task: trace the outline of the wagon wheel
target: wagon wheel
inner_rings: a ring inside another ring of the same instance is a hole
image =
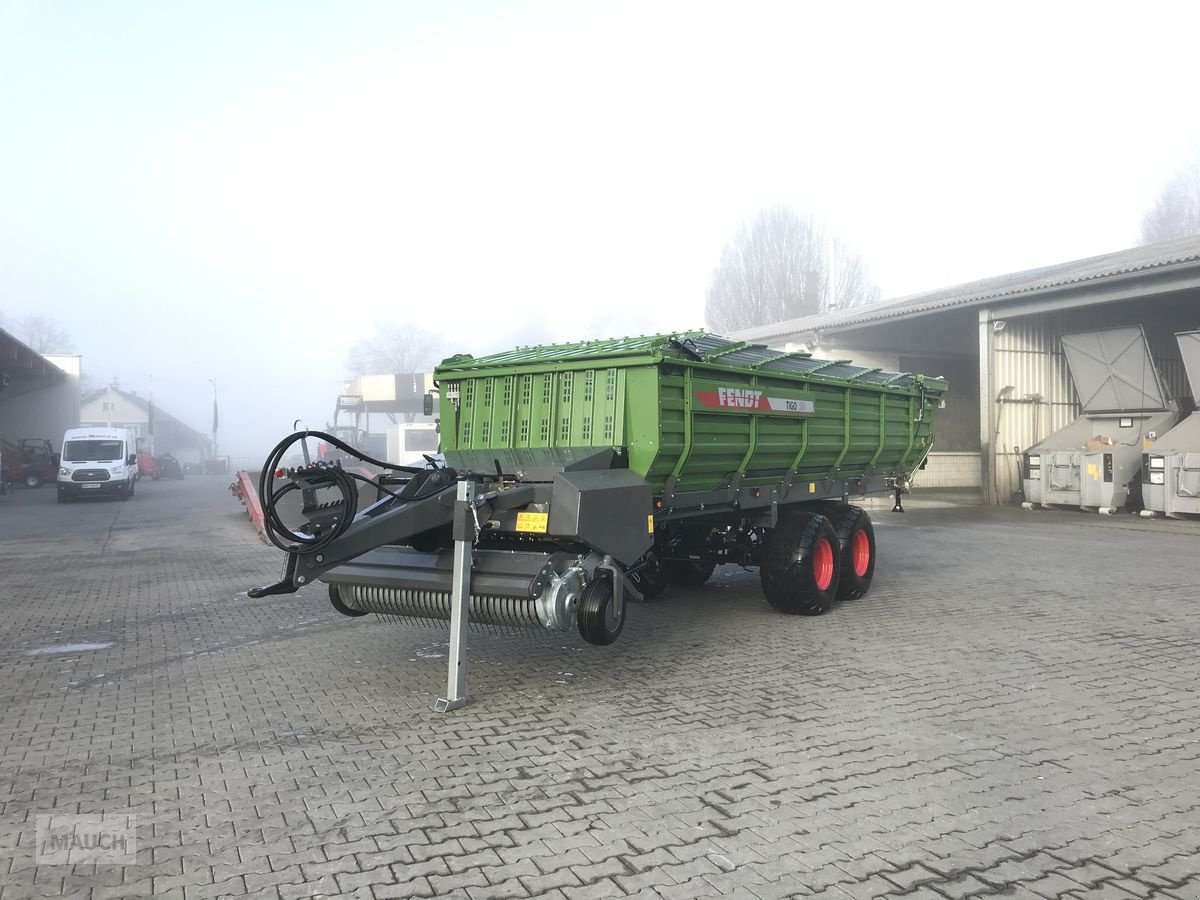
[[[838,594],[838,600],[851,600],[859,598],[867,593],[871,585],[876,565],[876,544],[872,521],[867,512],[860,507],[842,503],[827,505],[823,513],[830,519],[838,538],[841,555],[841,567]]]
[[[796,513],[782,520],[767,539],[760,570],[761,583],[768,603],[775,609],[788,614],[819,615],[829,610],[837,599],[840,570],[840,549],[837,536],[829,520],[823,515],[812,513]]]

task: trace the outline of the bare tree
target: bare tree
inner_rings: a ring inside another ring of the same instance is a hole
[[[1141,227],[1141,241],[1143,245],[1200,234],[1200,154],[1179,170],[1165,186],[1150,209],[1144,215]]]
[[[40,315],[28,315],[14,320],[0,317],[0,326],[9,331],[23,343],[39,354],[70,353],[74,351],[73,345],[66,331],[56,322]]]
[[[762,210],[751,223],[742,226],[733,240],[725,247],[719,264],[713,273],[706,297],[705,315],[708,326],[718,331],[731,331],[879,300],[880,290],[871,280],[865,261],[810,214],[801,215],[785,205]]]
[[[351,372],[356,375],[423,372],[430,370],[442,355],[442,342],[438,337],[422,329],[391,322],[378,322],[373,327],[373,336],[359,341],[351,349],[348,362]]]

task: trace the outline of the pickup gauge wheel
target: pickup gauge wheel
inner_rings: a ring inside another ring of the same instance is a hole
[[[616,641],[622,630],[625,622],[627,605],[623,603],[619,611],[615,609],[612,583],[610,579],[597,577],[584,590],[578,612],[578,626],[580,634],[584,640],[593,645],[606,646]]]
[[[355,609],[346,605],[342,600],[340,596],[339,587],[333,583],[328,586],[328,592],[331,603],[337,612],[348,617],[359,617],[367,615],[366,611]]]
[[[800,512],[782,519],[767,540],[760,571],[763,590],[769,604],[778,611],[795,615],[819,615],[828,611],[836,601],[838,593],[841,557],[839,541],[831,523],[824,515]]]

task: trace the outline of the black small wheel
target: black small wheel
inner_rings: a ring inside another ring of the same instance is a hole
[[[865,596],[871,585],[876,564],[876,544],[872,521],[866,511],[860,507],[841,503],[828,506],[825,515],[830,519],[838,538],[841,555],[841,568],[838,593],[838,600],[853,600]]]
[[[328,587],[329,598],[334,608],[341,614],[348,617],[360,617],[368,614],[366,611],[360,610],[347,606],[342,600],[340,596],[339,586],[334,584],[329,584]]]
[[[716,568],[716,563],[690,560],[669,560],[666,564],[666,572],[668,581],[672,584],[684,587],[695,587],[703,585],[710,579]]]
[[[624,626],[626,615],[626,604],[622,603],[619,610],[615,608],[611,577],[597,577],[584,589],[578,611],[578,626],[580,634],[586,642],[595,645],[604,646],[612,644],[619,636]]]
[[[36,473],[30,473],[25,475],[23,480],[26,487],[32,489],[40,487],[43,483],[41,476]]]
[[[818,513],[799,512],[782,519],[767,539],[760,569],[762,588],[768,602],[775,610],[794,615],[819,615],[828,611],[837,599],[840,570],[840,550],[836,534],[828,518]]]
[[[655,554],[649,553],[644,565],[631,575],[630,579],[642,594],[645,601],[650,601],[659,596],[668,585],[667,566]]]

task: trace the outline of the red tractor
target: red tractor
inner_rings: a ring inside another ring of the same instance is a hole
[[[3,465],[7,472],[7,480],[15,483],[19,482],[30,488],[36,488],[47,482],[53,483],[56,479],[60,456],[54,452],[51,441],[43,439],[20,439],[14,444],[4,444],[2,449]]]
[[[162,474],[158,461],[150,452],[142,450],[137,453],[138,473],[139,477],[148,477],[155,481],[159,480]]]

